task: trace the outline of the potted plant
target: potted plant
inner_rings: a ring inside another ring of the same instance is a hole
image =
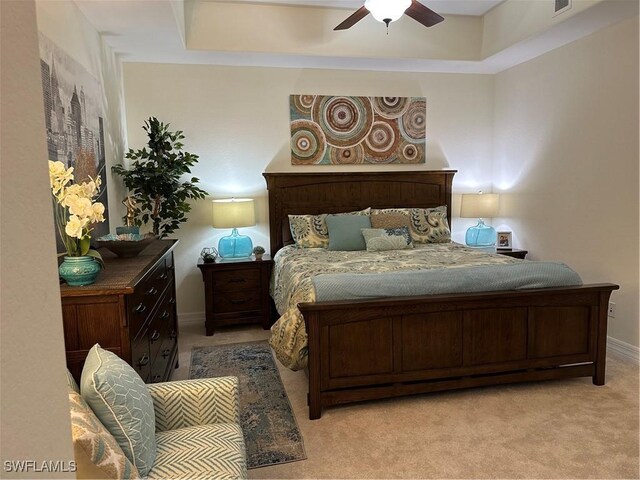
[[[126,158],[132,161],[128,170],[122,165],[114,165],[111,171],[121,176],[136,206],[136,217],[135,221],[137,225],[152,223],[153,232],[158,238],[162,238],[174,232],[187,219],[186,215],[191,209],[188,199],[204,199],[207,193],[195,185],[200,181],[195,177],[183,182],[182,177],[191,172],[190,168],[197,163],[199,156],[182,150],[184,136],[182,131],[169,131],[169,124],[164,124],[154,117],[150,117],[142,127],[147,133],[149,139],[146,147],[139,150],[129,149]]]
[[[49,173],[54,205],[54,216],[60,236],[65,247],[64,260],[59,268],[59,275],[71,286],[82,286],[94,283],[103,264],[102,258],[98,252],[90,248],[92,227],[96,223],[103,222],[105,208],[102,203],[92,201],[99,193],[101,182],[100,177],[78,184],[74,182],[73,167],[68,168],[60,161],[49,161]]]
[[[265,252],[265,249],[261,246],[256,246],[255,248],[254,246],[253,252],[255,256],[256,260],[262,260],[262,258]]]

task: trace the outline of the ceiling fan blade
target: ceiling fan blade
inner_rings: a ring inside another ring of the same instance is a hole
[[[334,31],[341,30],[345,30],[350,28],[369,14],[369,10],[363,6],[360,8],[340,24],[334,28]]]
[[[405,12],[405,14],[427,27],[432,26],[443,21],[445,18],[425,6],[416,0],[412,0],[412,3]]]

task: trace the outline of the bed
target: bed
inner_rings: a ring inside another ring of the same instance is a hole
[[[303,316],[307,339],[308,399],[310,419],[319,419],[324,407],[352,402],[445,390],[518,382],[590,376],[595,385],[603,385],[605,381],[607,310],[610,293],[619,287],[610,283],[578,286],[353,300],[302,302],[297,307]],[[447,205],[449,223],[451,219],[451,187],[455,170],[433,171],[340,173],[265,173],[269,195],[271,255],[293,243],[287,215],[349,212],[368,208],[428,208]]]

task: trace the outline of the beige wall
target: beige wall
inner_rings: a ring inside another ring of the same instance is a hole
[[[639,267],[638,244],[639,219],[638,80],[638,17],[607,28],[562,48],[497,75],[495,85],[495,156],[493,168],[494,185],[503,192],[504,225],[513,228],[516,242],[530,250],[532,259],[564,261],[578,271],[586,283],[609,282],[619,283],[622,288],[611,297],[617,308],[616,319],[610,319],[609,335],[638,347]]]
[[[359,170],[366,167],[294,167],[290,166],[289,95],[293,93],[423,96],[427,97],[428,131],[427,164],[419,168],[454,168],[460,171],[454,180],[457,191],[491,188],[493,78],[485,75],[425,74],[347,71],[138,64],[124,64],[125,91],[129,146],[141,148],[147,140],[141,125],[146,117],[154,115],[186,133],[186,150],[200,155],[200,162],[194,171],[211,197],[250,196],[258,198],[257,227],[245,229],[255,243],[268,247],[268,225],[264,171],[338,171]],[[216,246],[220,236],[229,233],[211,228],[211,206],[208,200],[195,204],[189,222],[175,234],[182,241],[177,249],[178,308],[185,320],[185,314],[203,315],[204,297],[201,276],[195,265],[200,251],[204,246]],[[456,238],[462,241],[468,221],[456,220],[453,225]],[[370,170],[378,170],[382,167],[371,165]]]
[[[48,184],[47,154],[44,132],[44,119],[35,7],[33,1],[0,1],[2,66],[1,71],[1,204],[1,345],[0,350],[1,388],[0,399],[2,424],[1,437],[2,477],[43,478],[75,478],[72,473],[61,474],[26,472],[18,474],[5,471],[5,460],[35,460],[40,466],[44,460],[73,461],[66,386],[64,349],[50,190]]]

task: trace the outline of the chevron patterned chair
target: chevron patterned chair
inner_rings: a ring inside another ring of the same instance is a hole
[[[242,431],[239,424],[238,380],[235,376],[170,382],[147,385],[153,400],[156,424],[156,457],[147,479],[170,479],[181,478],[188,479],[228,479],[247,478],[245,449]]]
[[[83,371],[81,390],[67,371],[75,457],[78,467],[77,478],[133,479],[142,477],[149,480],[162,479],[205,480],[214,479],[247,479],[245,443],[240,425],[238,381],[236,377],[225,377],[145,384],[133,369],[120,358],[96,345],[89,354]]]

